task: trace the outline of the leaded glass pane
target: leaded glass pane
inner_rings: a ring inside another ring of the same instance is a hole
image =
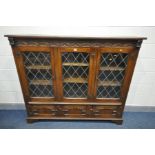
[[[52,75],[51,64],[50,53],[46,52],[34,52],[28,51],[30,52],[23,52],[23,56],[26,73],[27,78],[28,80],[30,96],[33,97],[53,97]]]
[[[63,52],[62,55],[63,73],[63,89],[64,97],[69,98],[87,98],[88,87],[88,83],[89,65],[89,54],[87,53],[77,52]]]
[[[125,71],[127,64],[128,54],[122,53],[103,53],[101,56],[101,58],[99,72],[97,79],[98,81],[97,94],[97,98],[120,98],[120,91],[121,87],[124,77]]]

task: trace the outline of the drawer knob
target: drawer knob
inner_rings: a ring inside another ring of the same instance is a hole
[[[113,116],[117,115],[117,111],[115,110],[113,110],[112,113]]]
[[[52,109],[51,112],[57,112],[57,110]]]
[[[53,116],[55,116],[57,114],[57,110],[53,109],[51,110],[50,111]]]
[[[86,115],[86,110],[82,109],[81,111],[81,115]]]
[[[32,112],[34,115],[38,115],[40,113],[38,111],[34,111]]]
[[[67,110],[61,110],[64,112],[68,112],[70,110],[65,109]]]
[[[94,115],[99,115],[101,113],[98,111],[94,111]]]
[[[70,110],[65,109],[63,111],[62,109],[63,115],[69,115],[68,112]]]
[[[114,110],[112,111],[115,113],[118,111]]]

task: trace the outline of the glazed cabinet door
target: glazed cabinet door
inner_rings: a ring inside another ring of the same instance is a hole
[[[54,58],[53,49],[46,47],[16,47],[18,48],[14,48],[14,54],[21,83],[23,90],[24,97],[27,102],[47,101],[51,101],[54,100],[55,96],[55,79],[54,62]]]
[[[123,94],[123,92],[122,92],[125,88],[126,87],[124,81],[124,80],[127,76],[127,69],[130,70],[128,67],[129,60],[133,59],[131,57],[131,56],[134,52],[134,48],[101,48],[98,50],[97,63],[97,70],[96,79],[95,90],[94,88],[95,93],[96,101],[104,101],[116,103],[122,102]]]
[[[58,59],[56,60],[60,60],[60,67],[58,66],[60,69],[59,76],[60,76],[59,80],[60,78],[59,89],[60,87],[62,91],[59,96],[61,96],[63,101],[84,101],[89,100],[92,98],[93,94],[93,90],[92,85],[93,87],[93,81],[95,66],[93,66],[95,58],[95,52],[93,49],[89,48],[59,48],[57,54],[58,52]]]

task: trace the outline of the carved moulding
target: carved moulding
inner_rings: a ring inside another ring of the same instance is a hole
[[[122,41],[116,41],[100,40],[57,40],[43,39],[45,40],[38,39],[34,39],[30,40],[26,39],[17,39],[9,38],[10,44],[14,46],[41,46],[58,47],[132,47],[137,45],[136,42]]]

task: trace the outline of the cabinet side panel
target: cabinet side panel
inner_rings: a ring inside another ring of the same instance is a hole
[[[139,53],[139,49],[141,48],[137,48],[135,49],[131,52],[129,54],[127,66],[124,79],[122,86],[121,93],[121,100],[123,104],[122,106],[122,110],[123,112],[124,108],[127,96],[131,82],[133,74],[137,59]]]
[[[12,47],[12,49],[15,61],[18,74],[18,75],[22,89],[23,94],[24,98],[24,101],[27,102],[29,101],[30,97],[28,87],[28,82],[26,78],[25,70],[23,62],[23,58],[18,48],[19,47]]]

